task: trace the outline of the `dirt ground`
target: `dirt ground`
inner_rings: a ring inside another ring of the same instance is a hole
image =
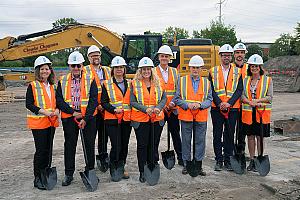
[[[9,104],[0,104],[0,199],[251,199],[300,199],[300,142],[296,141],[282,140],[287,138],[276,134],[267,139],[267,145],[265,153],[269,155],[271,163],[271,172],[265,177],[261,177],[256,173],[248,173],[244,175],[238,175],[232,172],[223,171],[218,173],[213,170],[214,164],[214,156],[212,146],[212,129],[211,120],[209,119],[208,123],[206,157],[204,161],[204,169],[207,173],[207,177],[200,177],[192,178],[188,175],[181,175],[182,166],[176,165],[174,169],[170,170],[165,169],[161,160],[160,163],[161,175],[159,183],[155,186],[149,186],[145,183],[141,184],[138,180],[139,175],[138,171],[136,155],[136,143],[134,131],[131,135],[128,163],[126,167],[130,174],[130,179],[121,181],[117,183],[111,182],[109,172],[103,173],[97,169],[96,172],[100,180],[99,187],[97,191],[91,193],[86,191],[79,175],[79,172],[84,170],[84,161],[80,140],[78,144],[76,158],[76,170],[73,183],[67,187],[62,187],[61,182],[64,170],[63,145],[64,140],[61,126],[57,129],[54,140],[53,165],[57,167],[58,173],[58,183],[52,191],[41,191],[33,187],[33,174],[32,165],[34,149],[34,144],[31,131],[26,128],[26,110],[24,101],[20,101]],[[272,120],[285,119],[295,115],[300,115],[300,93],[275,93]],[[166,150],[166,130],[163,131],[160,146],[160,152]],[[19,96],[24,95],[25,87],[20,88],[8,88],[17,92]]]

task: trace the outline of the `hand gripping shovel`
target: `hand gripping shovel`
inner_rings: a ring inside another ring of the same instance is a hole
[[[171,150],[170,152],[170,137],[169,124],[167,124],[167,143],[168,147],[167,151],[163,152],[161,152],[163,163],[166,168],[170,170],[174,167],[175,163],[175,155],[174,150]],[[168,118],[170,118],[170,114],[171,114],[169,110],[168,112],[164,112],[167,114]]]
[[[144,172],[145,178],[147,182],[150,186],[156,185],[158,183],[160,176],[160,168],[159,164],[155,164],[154,157],[154,148],[155,150],[154,143],[154,139],[155,141],[154,134],[154,120],[156,116],[154,113],[153,113],[150,119],[151,123],[150,142],[150,163],[147,163],[144,167]]]
[[[103,130],[102,139],[101,150],[102,152],[98,155],[96,155],[96,162],[98,167],[100,171],[104,173],[108,170],[109,166],[109,159],[108,154],[109,153],[105,152],[105,136],[106,132],[105,129],[105,125],[103,122]],[[98,136],[99,138],[99,133]]]
[[[119,160],[119,141],[119,135],[120,134],[116,133],[117,134],[116,139],[116,144],[117,142],[116,149],[116,161],[111,161],[110,168],[110,172],[112,181],[117,182],[121,180],[123,176],[124,172],[124,162]],[[121,132],[121,124],[124,113],[122,112],[123,113],[115,114],[116,118],[117,116],[118,122],[118,132]]]
[[[93,192],[93,191],[97,190],[99,180],[98,177],[97,177],[94,169],[90,170],[86,170],[83,172],[79,172],[82,180],[86,188],[89,192]],[[84,138],[83,133],[83,131],[81,127],[79,127],[81,140],[82,142],[83,153],[84,153],[85,164],[88,165],[87,155],[86,150]],[[79,122],[74,117],[74,121],[79,125]]]
[[[256,109],[260,117],[260,146],[261,150],[260,153],[257,158],[254,159],[255,165],[256,168],[258,172],[261,176],[265,176],[269,173],[270,169],[270,163],[268,155],[263,155],[263,131],[264,133],[263,126],[262,117],[265,110],[265,106],[264,109],[262,111],[257,109]]]
[[[236,144],[233,143],[232,146],[233,144],[234,155],[232,156],[230,156],[230,163],[232,168],[235,173],[239,174],[243,174],[245,170],[244,170],[242,166],[242,162],[238,154],[237,153]],[[221,114],[224,116],[226,125],[227,125],[228,132],[230,140],[231,141],[233,141],[234,133],[231,132],[231,128],[228,117],[229,117],[230,108],[229,110],[229,107],[226,111],[220,110]],[[237,144],[238,135],[236,135],[236,142]]]
[[[201,166],[201,161],[196,161],[195,154],[195,136],[196,136],[195,132],[194,123],[197,115],[199,111],[198,109],[196,110],[190,110],[193,116],[193,147],[193,160],[191,161],[187,161],[186,169],[187,169],[188,174],[192,177],[197,177],[199,175]]]
[[[45,186],[46,190],[52,190],[55,186],[57,183],[57,172],[56,167],[51,167],[52,159],[53,142],[50,142],[49,155],[48,165],[45,169],[41,170],[41,181],[44,186]],[[54,117],[48,117],[51,123],[51,125],[50,130],[51,128],[50,137],[50,141],[52,141],[53,140],[55,128],[54,125],[57,119],[57,116],[52,116]]]

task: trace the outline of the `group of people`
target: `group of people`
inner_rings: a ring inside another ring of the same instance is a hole
[[[99,155],[107,152],[108,136],[111,143],[109,158],[110,168],[115,163],[122,163],[123,169],[123,178],[128,179],[129,175],[125,168],[128,151],[128,147],[132,126],[136,135],[138,168],[140,173],[139,181],[145,183],[144,166],[154,158],[154,163],[158,165],[159,159],[158,149],[163,128],[166,122],[171,134],[174,147],[179,165],[183,166],[182,174],[187,174],[187,162],[191,160],[191,149],[192,137],[195,145],[194,159],[200,162],[199,169],[201,177],[206,175],[202,167],[202,161],[205,156],[206,137],[208,114],[210,109],[213,127],[213,144],[216,162],[215,171],[223,170],[223,165],[228,170],[232,170],[229,156],[233,156],[234,132],[238,134],[239,153],[245,154],[245,136],[248,135],[248,146],[251,160],[247,170],[255,171],[254,159],[256,145],[258,153],[260,151],[259,138],[259,126],[261,117],[264,126],[264,137],[268,137],[270,133],[270,119],[272,96],[272,79],[264,74],[262,58],[256,54],[252,55],[245,64],[246,46],[239,42],[234,48],[227,44],[223,45],[219,51],[221,65],[210,69],[209,78],[201,76],[201,71],[204,67],[204,60],[198,55],[193,56],[189,62],[189,74],[181,77],[176,68],[169,67],[170,60],[173,55],[171,48],[166,45],[161,46],[158,51],[159,66],[155,66],[150,58],[144,57],[139,62],[137,71],[133,80],[127,80],[125,76],[127,64],[123,58],[119,56],[114,57],[109,68],[101,65],[101,51],[97,46],[93,45],[88,48],[87,56],[90,64],[86,66],[82,65],[85,61],[84,56],[76,50],[70,54],[68,59],[69,73],[61,77],[56,87],[54,74],[50,59],[39,55],[34,64],[36,80],[29,84],[26,95],[26,102],[28,127],[32,130],[36,150],[34,156],[34,187],[45,189],[40,176],[41,170],[51,166],[53,141],[55,129],[59,124],[58,120],[60,115],[64,133],[64,154],[65,176],[62,182],[63,187],[71,184],[75,168],[75,156],[79,129],[82,129],[87,157],[86,170],[94,170],[95,162],[95,141],[98,131],[98,151]],[[154,134],[154,142],[151,146],[151,134]],[[228,124],[224,117],[228,111]],[[259,109],[264,111],[260,118]]]

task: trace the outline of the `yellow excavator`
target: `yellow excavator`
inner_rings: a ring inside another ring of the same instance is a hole
[[[21,35],[17,37],[6,37],[0,40],[0,62],[5,61],[16,60],[70,48],[81,47],[87,47],[94,44],[100,47],[102,52],[102,65],[109,65],[112,58],[117,55],[121,55],[126,61],[128,65],[127,72],[127,77],[132,77],[136,70],[140,59],[145,56],[152,58],[157,65],[157,57],[156,53],[162,44],[162,35],[153,35],[149,34],[137,35],[128,35],[124,34],[121,36],[115,33],[102,26],[96,25],[74,24],[76,25],[69,25],[40,32],[25,35]],[[204,59],[206,70],[220,63],[218,55],[219,46],[213,45],[211,39],[184,39],[177,41],[177,45],[170,46],[174,55],[171,61],[170,66],[178,68],[181,75],[188,73],[188,63],[190,58],[194,55],[199,55]],[[5,90],[5,80],[21,80],[30,81],[34,79],[33,73],[28,73],[20,71],[12,72],[0,75],[0,90]],[[207,75],[207,70],[202,72]]]

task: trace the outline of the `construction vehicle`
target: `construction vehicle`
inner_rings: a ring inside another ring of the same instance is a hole
[[[69,25],[45,31],[25,35],[21,35],[16,38],[12,37],[6,37],[0,40],[0,61],[16,60],[39,55],[51,52],[56,52],[63,49],[79,47],[87,47],[94,44],[100,47],[102,52],[101,60],[103,65],[109,65],[114,56],[119,55],[123,57],[128,65],[127,70],[127,74],[130,79],[137,70],[138,62],[142,57],[146,56],[157,61],[157,57],[156,53],[162,44],[162,35],[153,35],[149,34],[139,35],[128,35],[124,34],[121,36],[113,32],[102,26],[96,25],[74,24],[76,25]],[[212,45],[211,39],[186,39],[178,41],[178,45],[171,46],[174,55],[171,61],[170,66],[178,68],[181,75],[188,73],[188,63],[190,58],[194,55],[199,55],[205,60],[205,68],[208,69],[220,63],[218,54],[219,46]],[[0,76],[0,90],[3,89],[5,80],[20,80],[31,81],[34,77],[32,73],[8,73]],[[207,70],[202,73],[208,74]]]

